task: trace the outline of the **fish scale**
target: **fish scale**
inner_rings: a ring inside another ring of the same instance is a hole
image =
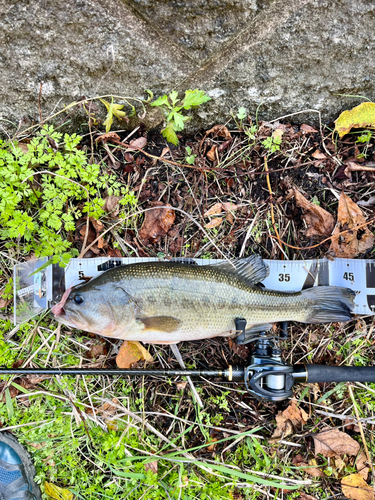
[[[52,309],[59,321],[73,327],[110,337],[158,343],[175,343],[185,340],[196,340],[218,336],[235,336],[235,318],[245,318],[248,326],[247,335],[270,328],[270,323],[289,320],[310,323],[348,320],[354,305],[354,292],[348,288],[327,286],[316,287],[298,292],[284,292],[265,289],[257,285],[268,276],[268,267],[258,255],[232,262],[206,266],[198,266],[181,263],[157,262],[148,262],[117,267],[104,272],[87,283],[75,288],[67,294],[66,301]]]

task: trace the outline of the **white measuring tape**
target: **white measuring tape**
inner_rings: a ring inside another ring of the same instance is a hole
[[[264,259],[270,270],[270,274],[263,282],[264,286],[269,289],[285,291],[296,291],[318,285],[344,286],[353,289],[356,293],[354,313],[364,315],[375,315],[375,260],[336,259],[332,261],[327,259],[315,260],[285,261]],[[72,259],[66,269],[61,268],[56,265],[51,265],[30,277],[33,272],[42,266],[46,259],[39,259],[16,265],[14,269],[14,322],[18,324],[28,320],[50,307],[53,300],[59,299],[64,291],[70,286],[82,283],[82,277],[94,277],[111,268],[134,263],[156,261],[161,260],[157,258],[111,258],[102,257],[90,259]],[[199,265],[206,265],[221,262],[221,259],[189,259],[194,261]]]

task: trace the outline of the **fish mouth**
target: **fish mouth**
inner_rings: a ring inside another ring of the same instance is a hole
[[[75,321],[68,312],[78,314],[74,311],[67,311],[66,304],[68,298],[71,292],[74,287],[70,286],[64,293],[61,298],[60,302],[59,302],[51,308],[51,312],[54,314],[54,318],[60,323],[73,328],[77,328],[82,329],[86,327],[86,325],[80,321]]]

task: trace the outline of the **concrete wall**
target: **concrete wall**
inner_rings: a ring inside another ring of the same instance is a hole
[[[91,97],[95,95],[143,96],[143,88],[151,89],[156,96],[174,89],[201,88],[214,98],[196,113],[195,127],[206,127],[226,119],[230,110],[244,106],[253,115],[261,102],[260,117],[269,119],[306,109],[320,110],[324,121],[334,120],[343,108],[359,103],[358,99],[341,97],[336,94],[360,94],[374,100],[375,88],[375,2],[371,0],[173,0],[0,0],[0,126],[9,128],[8,119],[17,127],[22,117],[25,123],[39,120],[38,101],[40,82],[44,81],[41,102],[44,117],[81,96]],[[317,114],[309,113],[295,117],[295,121],[317,121]]]

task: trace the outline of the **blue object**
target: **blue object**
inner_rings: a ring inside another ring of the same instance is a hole
[[[30,456],[26,450],[11,434],[2,432],[0,435],[0,500],[40,500],[41,498],[39,489],[34,482],[35,473],[35,469],[32,464]]]

